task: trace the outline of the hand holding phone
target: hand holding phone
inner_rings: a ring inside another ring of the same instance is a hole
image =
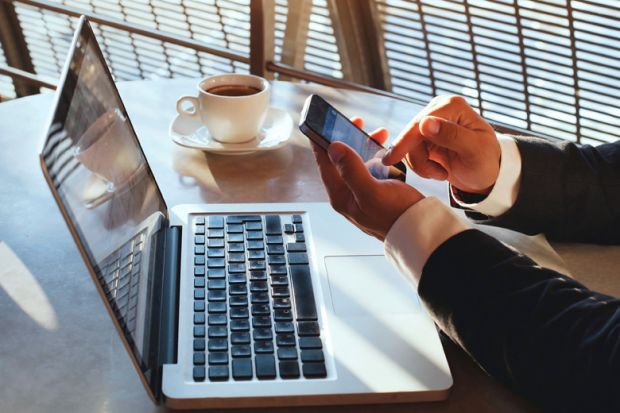
[[[318,95],[310,95],[307,99],[301,114],[300,129],[303,133],[324,150],[333,142],[338,141],[345,143],[356,151],[360,156],[373,176],[378,179],[397,179],[405,182],[406,174],[406,167],[402,162],[389,166],[383,165],[381,160],[386,151],[384,147],[376,142],[362,130],[355,126],[351,121]]]

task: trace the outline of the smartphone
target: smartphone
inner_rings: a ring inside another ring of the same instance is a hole
[[[337,141],[343,142],[355,150],[360,156],[373,176],[378,179],[396,179],[406,181],[406,166],[401,162],[391,166],[383,165],[381,160],[386,151],[384,147],[375,141],[361,129],[354,125],[351,121],[318,95],[309,95],[305,103],[301,115],[299,127],[301,132],[326,151],[330,143]]]

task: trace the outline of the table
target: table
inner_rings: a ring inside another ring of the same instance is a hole
[[[165,407],[153,405],[143,388],[117,335],[40,172],[38,156],[54,96],[48,93],[0,104],[0,323],[0,412],[167,412]],[[122,83],[120,90],[141,143],[168,205],[185,203],[278,202],[326,201],[327,197],[319,178],[308,142],[298,131],[288,146],[277,151],[234,158],[178,147],[168,138],[168,125],[175,115],[175,101],[178,96],[194,92],[197,80],[176,79]],[[489,378],[463,351],[444,338],[443,342],[455,381],[450,398],[446,402],[402,405],[325,407],[323,412],[533,412],[537,410],[525,401]],[[285,82],[273,82],[272,105],[289,110],[296,122],[304,99],[310,93],[320,93],[346,113],[364,116],[369,129],[385,125],[393,137],[421,107],[412,104],[370,94]],[[605,275],[620,265],[620,253],[598,247],[572,244],[557,246],[577,278],[609,293],[620,294],[620,281]],[[427,193],[435,193],[445,199],[445,185],[412,177],[413,183]],[[590,276],[588,256],[606,263],[596,276]],[[312,412],[317,408],[282,408],[255,410],[266,412]]]

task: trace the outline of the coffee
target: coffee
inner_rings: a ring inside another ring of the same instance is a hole
[[[256,88],[251,86],[243,85],[220,85],[214,87],[207,90],[208,93],[221,96],[247,96],[255,94],[261,92],[261,89]]]

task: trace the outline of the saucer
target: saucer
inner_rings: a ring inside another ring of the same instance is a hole
[[[222,143],[213,138],[206,127],[199,121],[177,115],[170,125],[169,133],[173,141],[180,146],[226,155],[243,155],[261,151],[269,151],[283,147],[289,142],[293,126],[293,120],[287,111],[278,108],[270,107],[263,125],[258,135],[250,141],[242,143]]]

